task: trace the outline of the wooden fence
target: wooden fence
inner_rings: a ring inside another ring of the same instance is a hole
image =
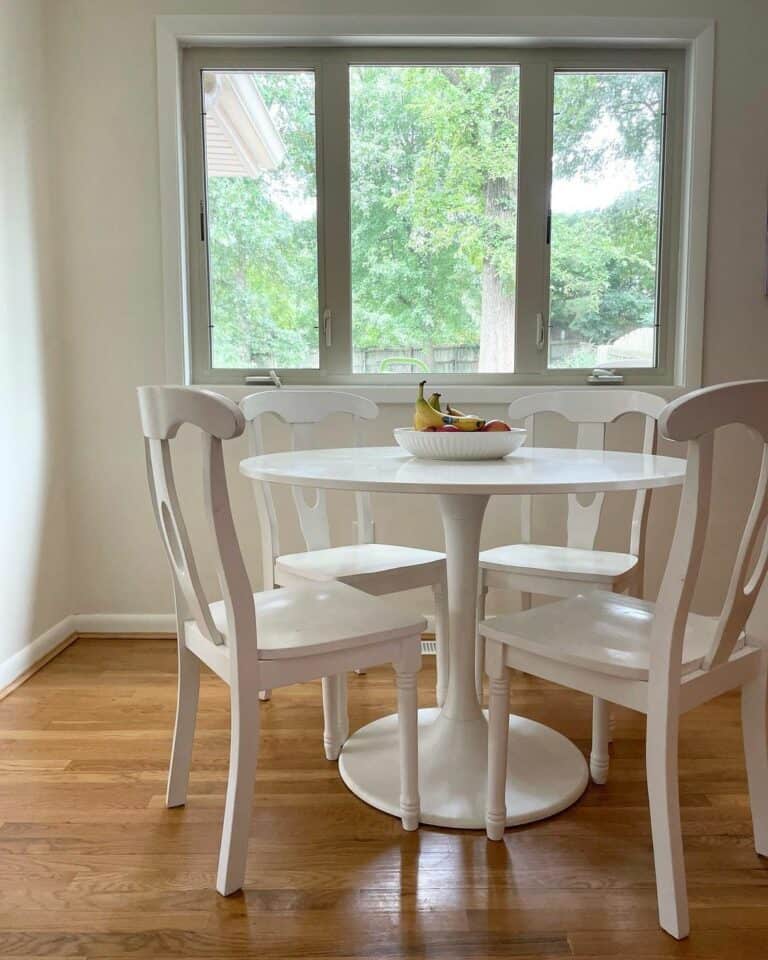
[[[435,346],[423,349],[411,348],[387,348],[355,349],[353,353],[353,368],[356,373],[382,373],[381,363],[389,359],[411,358],[424,364],[430,373],[454,373],[475,372],[478,366],[479,346],[474,345],[446,346]],[[383,373],[418,373],[425,368],[419,363],[409,363],[405,361],[401,363],[387,363]]]

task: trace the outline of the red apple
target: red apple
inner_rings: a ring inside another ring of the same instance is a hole
[[[485,425],[480,429],[484,432],[507,432],[511,430],[510,426],[506,422],[496,419],[487,421]]]
[[[451,424],[446,424],[436,428],[436,432],[461,432],[459,428]]]

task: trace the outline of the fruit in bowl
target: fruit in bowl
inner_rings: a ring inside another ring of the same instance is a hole
[[[413,419],[414,430],[425,432],[508,432],[512,429],[505,421],[497,419],[485,420],[473,414],[467,414],[447,404],[444,412],[441,407],[441,394],[436,392],[431,394],[428,400],[424,397],[425,381],[420,381]]]
[[[485,420],[472,415],[453,416],[440,410],[440,394],[433,394],[429,402],[424,396],[424,388],[427,381],[421,381],[414,411],[413,426],[415,430],[424,431],[434,427],[435,431],[448,426],[454,427],[458,430],[472,432],[481,430],[485,424]]]
[[[475,415],[466,413],[448,405],[443,410],[440,393],[432,393],[428,400],[424,396],[425,380],[419,384],[419,391],[414,410],[412,428],[398,428],[393,432],[398,445],[413,456],[420,459],[445,460],[489,460],[502,459],[519,448],[525,442],[526,430],[511,427],[501,419],[486,420]]]

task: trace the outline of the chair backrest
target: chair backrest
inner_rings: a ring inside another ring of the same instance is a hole
[[[557,413],[572,423],[577,423],[577,448],[588,450],[604,450],[606,426],[622,416],[633,413],[645,416],[642,453],[654,453],[656,448],[658,418],[665,405],[661,398],[644,392],[598,388],[551,391],[523,397],[511,403],[508,409],[509,418],[517,420],[523,419],[528,432],[526,444],[536,445],[536,415],[543,413]],[[568,495],[567,535],[566,546],[594,550],[604,499],[604,493],[583,496],[574,494]],[[629,552],[642,559],[650,498],[646,489],[636,492],[631,522]],[[522,502],[522,541],[531,542],[533,504],[531,497],[523,497]]]
[[[290,426],[292,450],[310,450],[316,448],[316,426],[330,416],[341,413],[353,418],[353,444],[358,447],[363,442],[365,422],[378,417],[378,407],[370,400],[353,394],[323,390],[291,390],[282,389],[257,392],[243,399],[239,405],[249,426],[249,442],[251,454],[255,456],[265,453],[261,417],[271,413]],[[307,550],[325,549],[332,545],[324,490],[291,487],[300,526]],[[274,560],[281,554],[277,516],[269,484],[254,480],[254,492],[260,519],[262,542],[262,565],[265,590],[273,586]],[[375,539],[370,496],[366,493],[355,493],[358,543],[370,543]]]
[[[674,538],[659,594],[653,628],[651,669],[672,681],[679,678],[683,639],[692,597],[701,565],[711,501],[714,430],[732,423],[744,424],[754,432],[762,445],[762,459],[753,501],[742,533],[725,599],[711,648],[705,662],[706,668],[720,665],[729,659],[741,635],[768,570],[768,380],[728,383],[699,390],[675,400],[666,407],[658,421],[662,435],[672,440],[688,442],[688,462]]]
[[[183,424],[192,424],[203,432],[203,483],[207,513],[215,544],[215,562],[229,625],[228,643],[236,647],[237,637],[247,635],[256,644],[256,623],[251,588],[237,538],[230,505],[221,441],[239,436],[244,432],[245,422],[238,405],[215,393],[180,387],[146,386],[137,389],[145,445],[148,478],[154,511],[172,572],[179,620],[193,618],[202,634],[216,645],[225,641],[212,619],[176,490],[170,444]]]

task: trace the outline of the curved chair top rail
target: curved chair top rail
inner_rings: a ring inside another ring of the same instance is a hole
[[[741,423],[755,430],[768,444],[768,379],[734,382],[707,387],[681,397],[668,404],[659,420],[659,426],[663,435],[670,439],[682,441],[690,440],[732,423]]]
[[[656,395],[640,391],[597,387],[592,389],[552,390],[519,398],[509,405],[508,414],[511,419],[523,419],[538,413],[555,412],[574,423],[610,423],[624,414],[639,413],[657,419],[665,406],[665,401]]]
[[[250,395],[241,400],[240,407],[247,421],[251,421],[267,413],[274,414],[288,424],[317,423],[334,414],[346,414],[366,420],[375,419],[378,415],[378,408],[374,402],[368,399],[354,394],[321,389],[311,390],[290,390],[281,388],[276,390],[264,390]],[[311,394],[311,403],[306,402]]]
[[[206,433],[221,440],[234,438],[242,434],[245,427],[245,419],[239,407],[231,400],[207,390],[170,386],[142,386],[137,389],[143,433],[147,439],[167,440],[175,437],[180,427],[185,423],[193,424]]]

